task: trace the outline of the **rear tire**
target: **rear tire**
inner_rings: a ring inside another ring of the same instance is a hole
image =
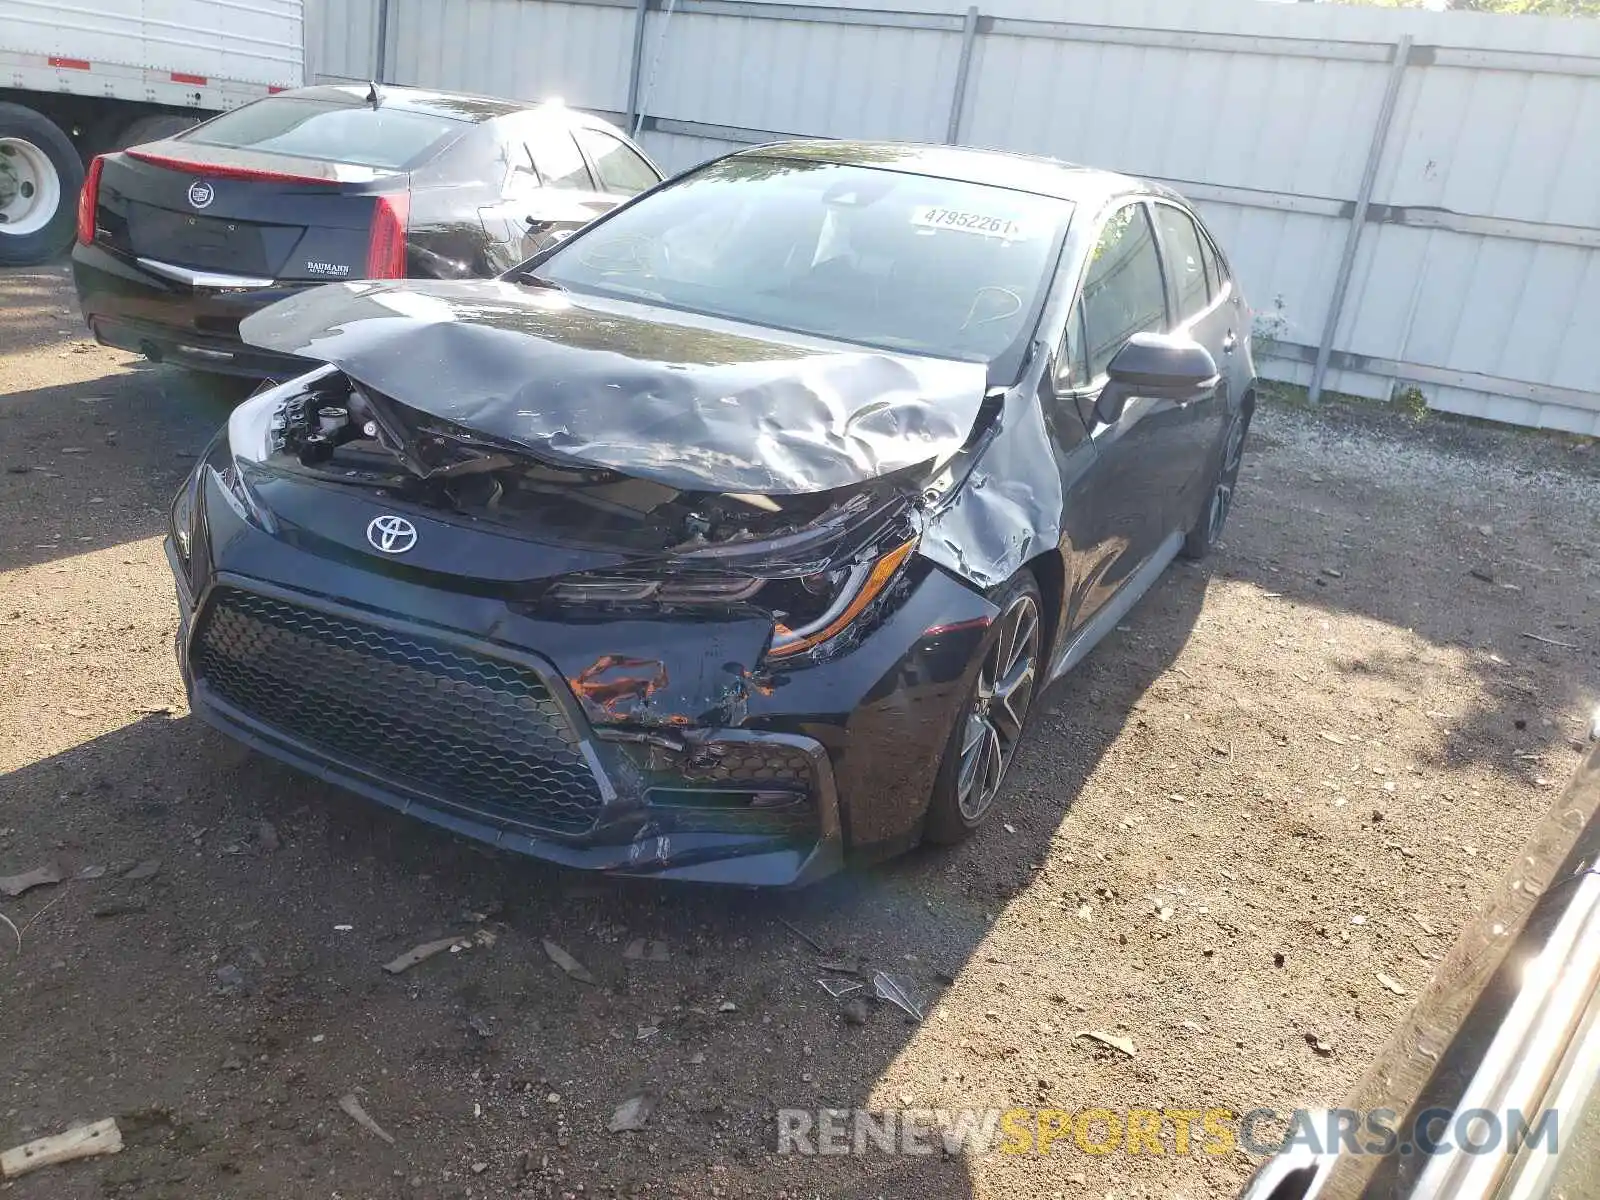
[[[69,246],[75,234],[77,198],[85,175],[81,157],[63,130],[42,114],[20,105],[0,102],[0,266],[28,266],[41,264]]]
[[[953,844],[967,838],[992,812],[1042,683],[1044,634],[1041,591],[1032,573],[1024,568],[993,595],[1000,613],[982,646],[977,676],[962,705],[944,749],[924,823],[924,839],[935,844]]]
[[[175,114],[155,114],[136,119],[120,131],[112,141],[111,149],[118,151],[174,136],[200,123],[201,118]]]
[[[1208,556],[1219,541],[1227,518],[1232,507],[1253,408],[1248,398],[1233,415],[1222,448],[1215,477],[1204,508],[1195,526],[1187,534],[1181,552],[1187,559],[1200,560]]]

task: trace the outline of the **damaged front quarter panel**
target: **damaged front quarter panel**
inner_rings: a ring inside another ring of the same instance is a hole
[[[1000,586],[1035,557],[1060,547],[1064,498],[1061,469],[1053,448],[1055,440],[1045,423],[1045,397],[1037,394],[1046,359],[1039,355],[1023,383],[1004,393],[995,417],[940,473],[925,494],[929,514],[918,553],[983,590]]]

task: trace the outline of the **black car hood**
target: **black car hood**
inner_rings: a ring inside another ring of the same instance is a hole
[[[410,407],[528,449],[689,490],[782,495],[835,489],[950,456],[966,441],[985,395],[984,365],[869,350],[640,304],[585,297],[497,280],[464,282],[400,281],[328,285],[272,305],[242,322],[243,340],[259,347],[331,363],[352,379]]]

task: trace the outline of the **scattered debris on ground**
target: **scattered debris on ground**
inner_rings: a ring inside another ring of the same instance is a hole
[[[654,1100],[645,1094],[628,1099],[618,1106],[609,1120],[607,1128],[612,1133],[641,1130],[645,1127],[654,1107]]]
[[[542,946],[547,956],[568,976],[585,984],[594,985],[596,981],[588,969],[558,944],[548,939],[542,939]]]
[[[623,959],[632,961],[666,962],[670,960],[670,950],[667,942],[659,940],[649,940],[641,938],[635,938],[628,943],[623,952]]]
[[[355,1094],[350,1093],[341,1097],[338,1103],[340,1108],[360,1126],[381,1140],[392,1146],[395,1145],[395,1138],[380,1126],[366,1111],[360,1103]]]
[[[9,897],[19,897],[33,888],[58,883],[63,879],[61,869],[53,864],[46,864],[20,874],[0,877],[0,891]]]
[[[392,975],[397,975],[437,955],[444,953],[458,953],[476,946],[489,946],[494,944],[495,938],[490,931],[480,930],[470,934],[456,935],[419,944],[387,963],[383,964],[382,970]]]
[[[59,1134],[49,1136],[0,1152],[0,1178],[13,1179],[38,1169],[86,1158],[118,1153],[123,1149],[122,1134],[115,1118],[107,1118],[71,1128]]]
[[[1136,1048],[1132,1039],[1100,1030],[1082,1030],[1073,1035],[1077,1038],[1087,1039],[1114,1049],[1129,1057],[1134,1057],[1136,1053]]]
[[[879,1000],[887,1001],[899,1008],[916,1021],[923,1021],[923,1010],[920,1004],[913,998],[909,984],[906,980],[883,971],[877,971],[872,978],[874,994]]]

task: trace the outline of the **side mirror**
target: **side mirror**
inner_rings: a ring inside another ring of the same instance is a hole
[[[1205,347],[1185,336],[1145,333],[1134,334],[1108,364],[1108,383],[1096,405],[1096,418],[1107,424],[1119,419],[1128,399],[1139,396],[1168,400],[1180,405],[1193,403],[1208,396],[1218,384],[1219,374],[1214,358]]]

